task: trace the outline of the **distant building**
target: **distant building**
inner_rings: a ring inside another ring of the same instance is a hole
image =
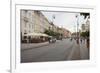
[[[76,38],[77,36],[77,32],[75,32],[71,34],[72,39],[73,38]]]
[[[64,38],[71,37],[71,32],[68,30],[64,28],[62,28],[63,34],[63,36]]]
[[[51,29],[49,29],[55,32],[58,32],[58,30],[57,30],[59,27],[55,25],[51,22]]]
[[[82,24],[81,29],[82,27],[82,32],[85,32],[86,31],[85,26],[85,24]]]
[[[63,38],[71,37],[71,32],[68,30],[64,28],[57,28],[57,30],[61,35],[62,33]]]
[[[87,19],[85,24],[82,24],[81,28],[82,28],[81,32],[90,31],[90,23],[89,19]]]
[[[44,15],[39,11],[34,11],[35,15],[34,17],[35,21],[35,25],[34,23],[35,28],[34,26],[35,32],[40,33],[44,33],[45,30],[49,30],[51,28],[51,24],[50,23]]]
[[[63,32],[61,28],[57,27],[57,29],[58,33],[63,34]]]
[[[85,26],[86,31],[90,31],[90,21],[89,18],[86,22],[86,28]]]

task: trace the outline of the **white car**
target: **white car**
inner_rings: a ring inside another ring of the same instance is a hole
[[[55,43],[56,42],[56,38],[51,38],[49,41],[49,43]]]

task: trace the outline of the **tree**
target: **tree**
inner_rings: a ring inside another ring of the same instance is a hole
[[[82,31],[81,36],[85,37],[89,37],[89,31],[85,31],[87,32],[83,32]],[[84,19],[86,19],[88,15],[88,18],[90,18],[90,13],[81,13],[79,14],[84,16]]]
[[[83,37],[89,37],[90,36],[90,32],[88,31],[84,32],[82,32],[81,35]]]
[[[52,31],[53,30],[45,30],[44,33],[50,36],[56,37],[60,36],[60,33]]]
[[[79,14],[84,16],[84,18],[85,20],[88,15],[90,19],[90,13],[81,13]]]

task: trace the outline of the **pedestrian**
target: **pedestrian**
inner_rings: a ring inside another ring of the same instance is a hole
[[[51,39],[49,36],[48,38],[49,44]]]
[[[71,37],[70,41],[74,40],[72,39]]]
[[[89,50],[89,38],[87,38],[87,47]]]
[[[85,45],[85,38],[83,38],[83,42]]]
[[[82,38],[80,40],[82,45]]]
[[[77,37],[76,42],[78,45],[79,43],[79,39]]]

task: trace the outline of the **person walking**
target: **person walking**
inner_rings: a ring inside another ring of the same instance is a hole
[[[82,38],[80,40],[82,45]]]
[[[89,44],[89,38],[87,38],[87,47],[89,50],[90,45],[89,47],[90,42]]]

